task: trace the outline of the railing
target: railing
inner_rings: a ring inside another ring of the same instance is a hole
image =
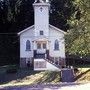
[[[50,57],[49,55],[48,61],[53,64],[59,68],[61,68],[62,66],[62,68],[66,66],[65,63],[65,58],[62,58],[58,57],[60,58],[54,57]]]
[[[58,57],[53,57],[49,56],[49,50],[46,50],[46,53],[41,54],[39,53],[38,55],[37,50],[34,50],[34,58],[43,58],[44,59],[55,66],[59,68],[61,68],[65,67],[65,58],[59,58],[61,57],[56,58]]]

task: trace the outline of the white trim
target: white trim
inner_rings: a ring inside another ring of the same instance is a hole
[[[50,6],[50,5],[47,1],[46,3],[42,2],[44,3],[34,3],[33,6]]]
[[[18,33],[16,34],[20,35],[25,32],[31,29],[32,28],[34,28],[34,25],[31,26],[25,29]]]
[[[38,39],[34,39],[33,41],[49,41],[48,38],[36,38]]]
[[[55,29],[56,30],[60,31],[61,33],[66,34],[66,32],[50,24],[49,25],[50,27]]]
[[[31,26],[25,29],[18,33],[16,34],[20,35],[25,32],[31,29],[32,28],[34,28],[34,25]],[[54,29],[59,31],[64,34],[66,34],[66,32],[54,26],[49,24],[49,27],[54,28]]]

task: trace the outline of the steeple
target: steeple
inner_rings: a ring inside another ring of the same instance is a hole
[[[40,35],[40,31],[44,31],[43,32],[45,36],[48,36],[49,32],[49,12],[50,4],[45,1],[47,0],[35,0],[34,5],[33,3],[34,11],[34,18],[35,32],[35,36],[39,36]]]

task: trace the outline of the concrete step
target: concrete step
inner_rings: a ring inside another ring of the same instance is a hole
[[[43,62],[46,61],[47,62],[47,65],[46,66],[47,69],[45,69],[45,70],[49,70],[52,67],[53,69],[60,70],[60,66],[56,64],[53,62],[47,59],[41,59],[40,57],[39,59],[34,59],[34,63],[35,61],[40,61],[40,62],[43,61]],[[34,70],[38,70],[38,69],[34,68]],[[35,66],[36,67],[36,66]],[[44,70],[44,69],[43,70]]]

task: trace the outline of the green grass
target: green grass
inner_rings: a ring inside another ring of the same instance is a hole
[[[90,82],[90,68],[78,68],[79,71],[76,73],[76,79],[77,77],[76,82],[87,83],[85,82]]]
[[[5,80],[1,82],[0,81],[0,86],[6,87],[7,86],[18,86],[27,85],[36,84],[49,83],[53,84],[60,83],[60,77],[61,79],[60,74],[60,72],[50,71],[32,71],[28,68],[24,69],[20,69],[16,66],[12,65],[10,66],[6,66],[0,67],[0,76],[3,75],[2,81],[4,78]],[[76,81],[74,82],[85,82],[90,81],[90,68],[78,68],[78,72],[74,73],[76,74]],[[17,73],[10,74],[6,73],[6,70],[9,68],[16,68],[18,69]]]
[[[83,65],[78,65],[74,66],[74,68],[78,68],[78,72],[76,74],[76,79],[77,77],[76,82],[86,83],[84,82],[90,82],[90,65],[85,65],[81,64]]]
[[[3,70],[2,74],[4,77],[2,78],[6,79],[0,83],[0,86],[6,86],[4,87],[9,86],[15,86],[28,85],[35,84],[50,83],[59,83],[60,81],[60,72],[48,71],[32,71],[28,69],[18,69],[18,72],[13,74],[7,74],[6,72],[7,68],[6,67],[1,67],[3,68],[0,68],[1,69]],[[8,67],[8,68],[12,68],[12,66]]]

